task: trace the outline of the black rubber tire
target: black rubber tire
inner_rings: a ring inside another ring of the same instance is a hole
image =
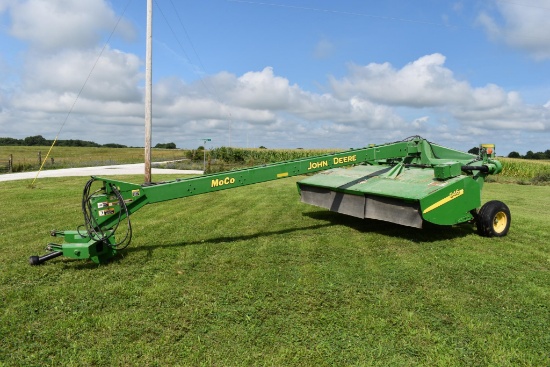
[[[511,224],[511,216],[509,208],[503,203],[496,200],[488,202],[482,206],[477,215],[476,222],[478,232],[481,236],[490,237],[503,237],[507,235]]]

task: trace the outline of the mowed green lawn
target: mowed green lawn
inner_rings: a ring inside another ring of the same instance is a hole
[[[22,181],[0,183],[0,365],[7,366],[467,366],[550,366],[550,186],[528,186],[487,183],[482,201],[497,199],[507,203],[512,213],[512,226],[507,238],[481,238],[467,225],[450,228],[433,226],[419,230],[377,221],[355,219],[300,203],[293,178],[148,206],[132,216],[134,235],[132,245],[108,265],[58,258],[37,267],[28,266],[29,255],[43,254],[51,229],[74,229],[83,222],[79,204],[86,178],[40,179],[32,190]],[[143,177],[123,177],[126,181],[141,182]]]

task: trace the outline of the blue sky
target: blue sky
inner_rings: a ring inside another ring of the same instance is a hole
[[[294,148],[347,148],[394,141],[416,134],[450,147],[466,150],[485,142],[497,143],[497,154],[550,150],[550,0],[376,1],[281,0],[263,1],[227,0],[192,1],[158,0],[154,2],[153,43],[153,144],[175,142],[178,147],[195,147],[202,144],[200,138],[211,138],[213,146],[229,145],[245,147]],[[38,134],[50,139],[78,139],[144,146],[143,102],[146,0],[102,0],[0,0],[0,136],[19,138]]]

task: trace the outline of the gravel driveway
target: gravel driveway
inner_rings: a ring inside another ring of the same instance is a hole
[[[137,164],[130,164],[103,166],[75,168],[51,170],[42,170],[38,176],[38,179],[42,178],[55,177],[82,176],[96,176],[119,175],[125,175],[144,174],[144,163]],[[0,182],[5,181],[21,180],[30,179],[34,180],[37,174],[37,170],[32,172],[11,173],[5,174],[0,174]],[[151,171],[152,175],[157,174],[173,174],[177,175],[198,174],[202,174],[204,171],[196,170],[182,170],[168,169],[152,168]]]

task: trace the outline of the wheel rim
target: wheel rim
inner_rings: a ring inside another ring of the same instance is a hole
[[[506,214],[507,213],[501,212],[496,213],[496,214],[493,221],[493,228],[496,233],[500,233],[504,231],[507,225],[508,222],[508,218]]]

